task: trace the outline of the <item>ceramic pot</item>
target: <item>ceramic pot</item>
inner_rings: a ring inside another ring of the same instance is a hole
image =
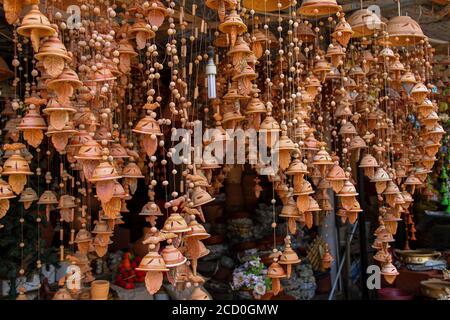
[[[423,264],[428,261],[438,259],[441,255],[441,253],[433,250],[429,250],[423,249],[422,250],[418,249],[419,250],[396,250],[395,253],[396,255],[403,263],[408,264]]]
[[[450,282],[439,279],[432,278],[427,280],[423,281],[420,282],[421,293],[426,296],[430,298],[438,299],[440,296],[446,293],[446,289],[450,289]]]
[[[96,280],[91,283],[91,299],[94,300],[107,300],[109,291],[110,285],[109,281],[103,280]]]

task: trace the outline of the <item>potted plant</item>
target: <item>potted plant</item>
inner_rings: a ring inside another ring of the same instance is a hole
[[[243,299],[267,299],[271,291],[271,283],[270,278],[266,277],[267,269],[266,267],[259,257],[251,256],[246,262],[233,270],[233,281],[231,285],[233,290],[238,291],[238,295]]]

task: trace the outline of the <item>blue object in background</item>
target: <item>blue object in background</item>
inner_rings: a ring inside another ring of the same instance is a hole
[[[361,270],[361,266],[360,261],[361,260],[357,259],[352,262],[350,270],[351,275],[352,283],[356,283],[358,280],[360,276]]]

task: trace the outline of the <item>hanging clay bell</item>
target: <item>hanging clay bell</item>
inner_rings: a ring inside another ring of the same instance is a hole
[[[85,229],[80,229],[77,234],[74,241],[77,245],[78,251],[83,254],[88,254],[90,248],[92,243],[92,237],[90,233],[90,232]]]
[[[332,37],[336,39],[341,45],[345,47],[349,42],[351,38],[354,33],[350,25],[346,20],[345,17],[342,16],[339,22],[336,26],[334,32],[332,33]]]
[[[9,157],[4,163],[3,168],[2,175],[8,176],[8,182],[12,189],[16,194],[20,194],[23,190],[25,185],[27,182],[27,175],[32,175],[33,173],[31,172],[27,161],[20,155],[17,149],[14,154]]]
[[[21,194],[19,201],[20,202],[24,203],[24,208],[27,209],[31,207],[32,202],[38,200],[39,198],[35,190],[30,187],[28,187],[24,189],[24,190]],[[1,199],[1,195],[0,197]]]
[[[330,166],[334,164],[334,163],[331,157],[325,149],[323,146],[316,154],[313,158],[312,165],[317,166],[323,177],[324,176],[326,175],[326,169]]]
[[[56,32],[53,36],[51,36],[44,41],[40,47],[38,52],[34,56],[38,61],[42,61],[45,71],[53,78],[59,76],[63,71],[65,63],[71,63],[72,59],[69,55],[67,49],[59,38]]]
[[[8,183],[1,179],[0,180],[0,219],[4,217],[9,209],[10,207],[9,199],[15,198],[14,191],[13,193],[12,189]]]
[[[375,183],[377,194],[382,194],[385,189],[386,189],[388,180],[389,181],[391,181],[391,179],[389,175],[382,167],[378,167],[375,172],[374,176],[372,177],[370,181]]]
[[[117,171],[111,163],[107,161],[102,161],[94,170],[91,179],[88,181],[93,182],[99,182],[104,181],[113,180],[121,178],[121,177],[117,172]]]
[[[359,38],[362,37],[368,37],[375,33],[378,30],[382,29],[384,25],[379,16],[374,12],[370,10],[366,9],[360,9],[353,12],[351,16],[348,18],[348,22],[354,32],[353,37]]]
[[[211,196],[208,192],[204,190],[200,187],[195,187],[194,192],[193,190],[192,196],[193,206],[191,207],[197,207],[206,204],[215,200],[215,198],[211,197]]]
[[[344,182],[349,179],[346,175],[344,170],[339,166],[338,161],[335,162],[335,163],[328,173],[326,177],[326,180],[328,180],[334,191],[334,192],[339,193],[339,192],[342,188],[344,186]]]
[[[382,266],[381,274],[383,275],[385,280],[390,284],[392,284],[399,273],[396,268],[392,263],[392,259],[390,255],[389,255],[386,261]]]
[[[51,26],[49,19],[45,15],[41,13],[37,4],[33,4],[30,11],[25,15],[20,25],[17,29],[17,34],[30,38],[32,43],[34,52],[37,53],[39,50],[40,42],[41,38],[42,38],[54,35],[56,32]]]
[[[155,294],[161,288],[163,281],[163,272],[169,271],[169,269],[166,265],[165,261],[159,253],[155,251],[151,251],[144,256],[136,270],[141,271],[146,271],[145,283],[147,291],[151,294]]]
[[[389,40],[394,46],[413,46],[418,44],[422,40],[426,38],[419,24],[409,16],[396,16],[388,21],[386,30],[388,34]]]
[[[291,276],[292,270],[292,265],[300,263],[301,261],[296,252],[292,249],[290,245],[286,245],[286,246],[279,258],[279,264],[282,265],[286,265],[287,269],[286,275],[287,273],[287,275],[288,280]]]
[[[426,98],[428,94],[428,89],[422,82],[417,82],[411,90],[410,95],[410,97],[418,104],[419,104],[423,103]]]
[[[379,167],[378,166],[377,160],[370,154],[368,153],[364,155],[360,162],[359,167],[363,169],[366,176],[371,179],[374,177],[375,172],[375,168]]]
[[[281,286],[280,279],[285,278],[286,278],[286,274],[284,270],[280,264],[276,262],[273,262],[268,268],[267,273],[267,277],[271,278],[272,284],[272,291],[275,296],[279,294],[281,290]]]
[[[299,14],[309,17],[318,17],[326,15],[333,15],[339,11],[341,7],[339,6],[335,0],[303,0],[299,10]]]
[[[206,231],[204,227],[194,219],[189,222],[188,227],[191,228],[190,230],[185,233],[184,237],[187,238],[194,238],[198,240],[202,240],[206,239],[210,237],[210,234]]]
[[[72,69],[67,66],[65,66],[62,72],[56,77],[48,81],[47,84],[48,89],[54,90],[60,102],[68,103],[70,97],[72,97],[74,90],[79,88],[82,86],[82,82],[80,81],[76,72]]]
[[[190,231],[191,229],[187,224],[184,218],[178,213],[172,213],[166,220],[164,224],[164,226],[161,230],[162,232],[173,233],[181,233]]]
[[[35,148],[39,146],[42,141],[44,137],[43,130],[46,130],[47,128],[45,121],[39,113],[38,109],[30,107],[26,115],[22,118],[20,123],[17,127],[18,130],[23,131],[23,137],[29,144]]]
[[[238,35],[240,35],[246,32],[247,31],[247,27],[243,22],[241,18],[237,12],[236,9],[232,9],[230,13],[226,16],[224,22],[222,22],[219,26],[219,31],[220,31],[229,35],[230,35],[231,44],[232,48],[235,44]]]
[[[353,205],[350,209],[346,210],[346,216],[348,219],[350,224],[354,224],[356,221],[358,217],[358,213],[363,211],[360,206],[359,202],[354,200]]]
[[[206,6],[218,12],[218,14],[220,22],[223,22],[225,18],[226,10],[226,9],[230,9],[235,7],[236,4],[234,0],[206,0]]]
[[[137,48],[140,50],[144,49],[146,45],[147,40],[154,38],[156,34],[155,33],[152,29],[152,27],[148,24],[142,18],[138,18],[130,28],[128,33],[128,37],[131,39],[135,39],[136,40]],[[163,18],[164,20],[164,15]]]
[[[187,258],[183,256],[183,254],[175,247],[171,244],[165,247],[161,252],[161,254],[165,262],[167,267],[172,268],[179,266],[183,264],[187,261]]]
[[[411,188],[411,194],[414,194],[416,186],[418,186],[422,185],[422,183],[412,172],[407,178],[404,183],[405,186],[410,186]]]
[[[341,201],[343,208],[347,210],[352,208],[356,199],[356,197],[358,194],[354,185],[348,180],[344,181],[344,185],[340,191],[337,195]]]
[[[330,253],[329,250],[328,244],[326,244],[325,247],[325,251],[322,257],[322,268],[326,270],[327,269],[331,268],[331,265],[333,261],[333,258]]]
[[[152,27],[154,26],[159,28],[163,24],[164,20],[169,14],[168,10],[165,7],[161,1],[157,0],[151,0],[150,3],[149,7],[146,11],[146,17]]]

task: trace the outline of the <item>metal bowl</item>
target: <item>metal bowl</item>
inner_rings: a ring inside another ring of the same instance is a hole
[[[446,294],[446,288],[450,290],[450,281],[446,281],[438,279],[431,279],[423,281],[420,282],[421,286],[421,290],[422,294],[428,297],[432,298],[437,299],[442,295]]]
[[[407,250],[400,250],[398,249],[394,251],[396,255],[401,262],[405,264],[424,264],[425,262],[439,258],[441,255],[441,253],[437,251],[427,249]]]

